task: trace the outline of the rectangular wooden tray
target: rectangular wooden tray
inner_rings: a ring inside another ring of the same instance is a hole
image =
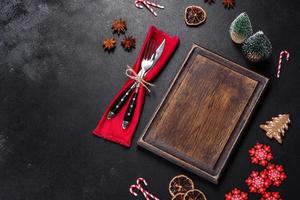
[[[139,145],[164,158],[174,163],[203,177],[212,182],[217,183],[227,161],[243,131],[268,82],[268,79],[258,74],[244,68],[218,55],[196,45],[194,45],[184,62],[162,102],[157,109],[138,142]]]

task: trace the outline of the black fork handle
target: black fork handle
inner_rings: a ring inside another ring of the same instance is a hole
[[[125,113],[125,114],[122,124],[122,128],[126,130],[129,125],[133,117],[136,106],[136,104],[138,93],[138,87],[137,87],[134,93]]]
[[[109,112],[107,116],[108,119],[110,119],[114,117],[121,109],[124,105],[127,100],[130,96],[130,95],[135,87],[134,88],[135,83],[132,84],[134,85],[132,85],[127,89],[129,90],[125,90],[125,91],[112,107],[112,108]]]

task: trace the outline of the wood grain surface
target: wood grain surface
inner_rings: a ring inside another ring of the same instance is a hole
[[[260,87],[260,93],[255,93],[262,80],[268,81],[260,76],[232,63],[221,58],[216,55],[198,47],[190,55],[181,70],[156,114],[140,143],[143,147],[144,142],[160,150],[157,152],[164,157],[163,152],[171,155],[180,162],[184,162],[197,168],[202,169],[213,176],[218,176],[222,168],[222,166],[217,169],[217,163],[222,158],[222,154],[229,154],[230,150],[224,151],[230,139],[234,140],[234,135],[238,136],[243,126],[238,126],[245,124],[249,115],[252,111],[256,101],[259,97],[263,87]],[[228,155],[221,162],[226,162]],[[217,182],[217,178],[214,178],[215,182]]]

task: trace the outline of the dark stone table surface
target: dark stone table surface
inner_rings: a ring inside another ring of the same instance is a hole
[[[224,194],[235,187],[247,190],[244,180],[253,170],[262,168],[249,164],[248,149],[258,142],[271,145],[274,155],[274,162],[284,164],[288,177],[279,189],[271,188],[280,192],[285,200],[299,199],[300,123],[300,68],[299,64],[300,6],[299,1],[269,0],[236,1],[236,7],[232,10],[225,10],[220,0],[211,7],[202,0],[164,0],[156,1],[166,6],[166,10],[158,10],[158,17],[153,16],[145,9],[136,9],[132,0],[0,0],[0,200],[50,200],[143,199],[131,196],[128,189],[138,176],[147,178],[149,185],[148,189],[162,199],[170,199],[168,192],[168,181],[177,174],[186,174],[193,179],[197,187],[203,190],[209,200],[224,199]],[[177,72],[194,42],[269,78],[271,83],[232,157],[220,183],[216,186],[136,146],[136,142]],[[146,100],[141,119],[134,138],[132,148],[128,149],[93,136],[92,132],[109,102],[126,79],[124,72],[127,64],[133,64],[136,58],[147,29],[152,24],[169,33],[179,35],[181,44],[165,69],[154,82],[156,86]],[[228,28],[232,20],[242,11],[247,11],[251,19],[255,31],[263,30],[273,43],[273,55],[268,61],[257,65],[249,63],[242,56],[239,48],[232,43],[228,34]],[[137,48],[129,53],[124,51],[119,44],[114,53],[108,54],[103,51],[101,44],[103,38],[112,35],[110,28],[112,20],[121,17],[128,22],[128,34],[133,34],[137,40]],[[259,128],[259,124],[280,113],[290,113],[292,122],[282,145],[268,139]],[[183,15],[185,6],[200,5],[207,11],[208,19],[205,24],[197,28],[189,28],[184,24]],[[275,79],[279,51],[287,49],[291,52],[290,62],[284,63],[281,79]],[[249,199],[259,199],[259,195],[251,195]]]

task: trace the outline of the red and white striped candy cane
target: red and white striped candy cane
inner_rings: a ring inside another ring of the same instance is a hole
[[[130,193],[134,195],[135,196],[137,196],[137,193],[132,190],[135,189],[136,189],[141,191],[146,200],[149,200],[149,197],[148,199],[146,192],[145,194],[144,189],[139,186],[135,185],[131,185],[130,188]]]
[[[131,185],[129,190],[131,191],[129,192],[135,196],[137,196],[137,193],[133,191],[133,189],[137,189],[137,190],[141,191],[146,200],[150,200],[150,198],[155,199],[153,200],[158,200],[160,199],[154,196],[154,195],[145,190],[142,186],[140,182],[142,181],[146,187],[147,185],[147,184],[146,180],[142,178],[138,178],[136,182],[136,185]]]
[[[286,59],[288,62],[290,54],[288,54],[290,53],[286,50],[280,52],[279,60],[278,64],[277,77],[278,79],[280,76],[282,62],[282,58],[284,54],[286,55]]]
[[[145,5],[155,17],[156,15],[157,17],[157,14],[150,6],[156,7],[161,9],[165,9],[163,8],[165,7],[158,4],[156,4],[152,2],[144,0],[135,0],[135,3],[136,7],[142,9]]]

